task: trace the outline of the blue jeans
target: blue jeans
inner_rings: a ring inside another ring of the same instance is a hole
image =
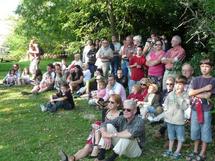
[[[119,56],[114,56],[112,59],[111,63],[111,67],[112,71],[111,69],[112,72],[110,73],[114,74],[115,77],[117,75],[117,71],[120,65],[120,60]]]
[[[71,110],[73,108],[71,104],[67,101],[58,101],[54,103],[50,103],[50,102],[46,104],[46,106],[48,109],[48,111],[52,112],[56,112],[57,110],[61,108],[67,110]]]
[[[129,62],[126,60],[122,60],[121,69],[122,67],[123,75],[127,77],[128,77],[128,70]]]

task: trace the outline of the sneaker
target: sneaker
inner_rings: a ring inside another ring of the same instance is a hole
[[[181,158],[181,153],[176,153],[176,152],[170,157],[173,159],[177,160]]]
[[[67,155],[64,151],[60,150],[62,151],[59,151],[58,155],[60,156],[61,160],[62,161],[69,161],[69,159]]]
[[[47,107],[42,104],[40,106],[42,112],[46,112],[47,111]]]
[[[168,150],[167,150],[161,155],[164,157],[169,157],[173,156],[173,152]]]

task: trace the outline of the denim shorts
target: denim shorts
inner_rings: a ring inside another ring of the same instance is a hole
[[[197,120],[197,112],[193,110],[192,109],[191,118],[191,139],[194,140],[200,140],[206,143],[208,143],[212,142],[212,126],[211,128],[212,117],[210,111],[204,112],[204,122],[203,124],[199,124]]]
[[[183,136],[185,136],[185,132],[184,125],[178,125],[167,123],[167,128],[169,141],[170,139],[171,141],[176,139],[181,142],[184,142],[185,141],[185,137]]]

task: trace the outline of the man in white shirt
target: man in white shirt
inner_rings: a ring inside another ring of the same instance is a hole
[[[101,68],[103,72],[105,77],[109,76],[108,75],[108,74],[110,67],[110,62],[113,57],[113,50],[110,48],[108,40],[104,39],[102,42],[102,46],[98,51],[96,54],[96,56],[97,60],[95,65],[99,68]]]

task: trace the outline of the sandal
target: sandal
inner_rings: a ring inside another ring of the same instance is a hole
[[[204,157],[200,155],[197,155],[196,158],[192,159],[192,161],[205,161],[206,159],[205,155]]]
[[[176,160],[180,159],[182,155],[180,154],[182,153],[174,153],[171,158]]]
[[[161,155],[164,157],[169,157],[173,156],[173,152],[168,150],[167,150]]]
[[[186,158],[186,161],[191,161],[196,158],[196,156],[199,154],[195,152],[190,153]]]

